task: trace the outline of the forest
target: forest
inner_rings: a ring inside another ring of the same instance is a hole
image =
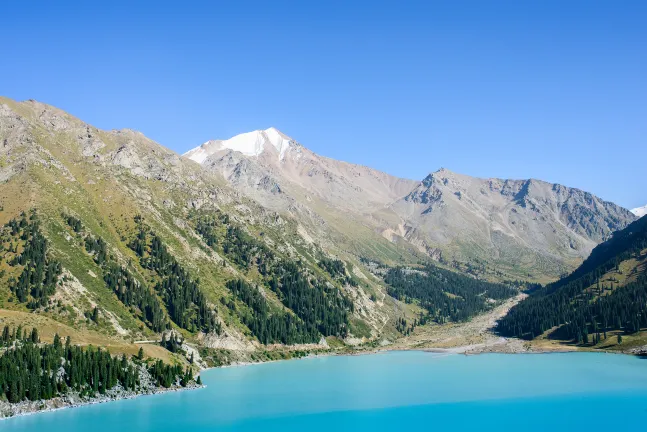
[[[643,266],[634,280],[624,286],[614,288],[599,281],[608,271],[619,272],[619,264],[628,259],[644,260],[643,250],[647,249],[647,218],[642,218],[612,236],[612,238],[596,247],[580,267],[566,277],[533,291],[529,297],[511,309],[507,316],[500,320],[496,329],[503,335],[532,339],[552,329],[551,337],[567,340],[580,344],[598,343],[609,331],[620,330],[626,333],[632,333],[647,326],[647,275]]]
[[[115,294],[120,301],[129,308],[131,312],[155,332],[170,328],[170,323],[159,299],[153,291],[144,284],[137,280],[127,268],[117,263],[115,259],[108,252],[106,242],[100,237],[95,236],[87,232],[78,218],[68,215],[63,215],[64,219],[77,235],[83,237],[85,249],[102,269],[104,282]]]
[[[288,258],[280,258],[263,243],[241,229],[233,225],[227,219],[204,215],[196,219],[196,230],[215,251],[217,247],[234,263],[245,270],[255,267],[263,278],[263,285],[275,292],[280,301],[297,315],[271,313],[269,306],[256,288],[241,281],[229,282],[228,287],[256,314],[251,314],[247,311],[238,311],[244,323],[260,341],[298,343],[318,341],[320,335],[345,337],[348,333],[348,319],[354,308],[353,302],[335,286],[329,286],[323,281],[313,276],[308,276],[309,272],[303,265]],[[324,262],[320,261],[320,266],[335,275],[345,274],[343,263],[337,259]],[[268,322],[264,323],[259,314],[265,316]]]
[[[5,326],[0,339],[0,348],[4,349],[0,357],[0,398],[15,403],[25,400],[33,401],[50,399],[72,391],[90,397],[102,394],[118,385],[127,390],[137,391],[140,386],[140,365],[144,366],[159,387],[169,387],[177,384],[185,386],[194,379],[190,368],[183,369],[181,365],[168,365],[158,361],[147,367],[143,359],[143,352],[130,360],[125,356],[112,356],[108,351],[90,346],[86,349],[73,345],[69,336],[65,342],[56,334],[51,344],[41,343],[37,329],[33,328],[31,332],[23,331],[22,327],[12,328]]]
[[[112,289],[123,304],[130,307],[131,311],[147,325],[151,329],[156,332],[161,332],[162,330],[170,328],[170,324],[159,299],[154,292],[138,281],[132,275],[125,267],[121,266],[114,262],[110,262],[104,269],[104,280],[108,287]]]
[[[188,272],[170,253],[160,238],[146,227],[140,218],[136,218],[138,229],[136,236],[129,245],[137,254],[140,258],[140,263],[143,267],[152,271],[160,278],[154,289],[162,298],[171,319],[180,327],[192,332],[199,331],[221,333],[221,326],[216,317],[215,313],[209,305],[199,286],[199,280],[192,277]]]
[[[409,303],[415,301],[424,309],[428,311],[429,316],[420,318],[423,324],[428,318],[438,323],[465,321],[477,314],[490,309],[498,302],[516,295],[519,291],[506,285],[484,281],[430,265],[420,270],[416,270],[399,267],[389,269],[384,276],[388,294],[399,300]]]
[[[257,288],[240,279],[227,282],[227,288],[247,306],[247,310],[239,311],[242,321],[258,339],[263,344],[281,343],[287,344],[317,343],[321,336],[314,324],[307,325],[304,321],[286,311],[271,310],[270,305]],[[231,309],[236,307],[232,304],[227,304]]]
[[[40,223],[36,211],[31,211],[28,218],[24,212],[20,218],[10,220],[3,231],[3,237],[7,234],[7,240],[10,244],[10,250],[14,255],[8,264],[14,267],[21,266],[22,270],[18,278],[10,277],[7,284],[19,303],[26,303],[28,308],[35,309],[47,305],[50,296],[55,293],[56,284],[63,268],[59,262],[51,258],[48,252],[48,242],[40,230]],[[19,240],[23,242],[22,252],[18,253],[17,245]]]
[[[135,390],[139,384],[139,377],[137,368],[123,356],[120,358],[111,356],[107,351],[97,348],[84,349],[72,345],[69,336],[64,345],[57,334],[52,344],[41,344],[36,328],[30,332],[23,332],[22,328],[11,329],[6,326],[3,331],[1,345],[6,348],[0,357],[0,396],[13,403],[28,400],[50,399],[63,394],[70,390],[91,396],[104,393],[118,384],[128,390]]]
[[[270,280],[268,285],[277,295],[283,304],[289,308],[309,326],[314,326],[323,336],[334,336],[345,337],[348,333],[348,315],[354,311],[354,303],[334,286],[328,286],[323,282],[316,279],[310,281],[297,264],[291,261],[281,261]]]

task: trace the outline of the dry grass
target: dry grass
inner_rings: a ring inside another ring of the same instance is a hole
[[[0,309],[0,326],[8,325],[15,328],[20,324],[23,328],[30,329],[35,327],[38,329],[41,341],[51,343],[56,333],[63,338],[70,337],[73,344],[83,346],[99,346],[108,350],[113,354],[121,354],[134,355],[138,353],[140,346],[143,347],[146,356],[160,359],[168,363],[178,361],[178,357],[156,344],[137,344],[117,338],[110,337],[87,329],[79,330],[39,314],[10,310]]]

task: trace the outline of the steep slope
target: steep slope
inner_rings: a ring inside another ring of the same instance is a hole
[[[642,207],[632,209],[631,212],[638,217],[642,217],[646,215],[647,215],[647,205]]]
[[[316,224],[270,211],[229,188],[223,180],[140,134],[131,130],[102,131],[51,106],[32,101],[18,103],[4,98],[0,100],[0,221],[3,226],[0,253],[0,317],[21,325],[24,321],[60,323],[65,331],[74,331],[75,340],[94,340],[132,353],[131,341],[156,339],[169,330],[181,333],[190,344],[241,351],[263,350],[261,343],[319,343],[322,337],[345,339],[372,337],[395,331],[395,327],[385,325],[397,302],[384,296],[379,280],[362,274],[353,256],[338,249],[324,249],[314,237]],[[326,259],[337,260],[343,272],[333,277],[320,263]],[[249,319],[261,311],[271,328]],[[155,346],[145,345],[148,354],[159,356]],[[246,284],[247,292],[234,288],[233,283]]]
[[[643,217],[613,235],[610,239],[596,247],[582,265],[571,274],[534,292],[526,299],[516,306],[499,322],[498,329],[502,334],[530,339],[535,338],[547,332],[549,337],[583,345],[598,344],[607,339],[608,333],[620,331],[625,334],[634,334],[647,326],[647,217]]]
[[[566,271],[589,254],[595,245],[604,240],[614,231],[624,227],[635,218],[629,211],[580,190],[537,180],[478,179],[442,169],[429,175],[409,194],[380,212],[379,216],[393,220],[393,214],[399,218],[401,235],[410,241],[417,241],[429,248],[439,248],[446,260],[472,261],[489,263],[502,271],[538,279],[544,276],[555,276]]]
[[[209,141],[185,154],[211,171],[220,174],[236,189],[273,210],[293,215],[299,219],[317,220],[329,230],[344,232],[347,237],[367,246],[379,241],[378,235],[402,248],[409,248],[463,271],[496,280],[525,279],[549,281],[572,269],[586,257],[594,246],[636,218],[627,210],[579,190],[535,180],[478,179],[441,169],[419,182],[396,178],[372,169],[319,156],[275,128],[238,135],[228,140]]]
[[[334,160],[317,155],[274,128],[240,134],[228,140],[208,141],[201,146],[186,153],[185,156],[221,174],[231,183],[241,187],[265,204],[285,205],[278,196],[285,192],[289,195],[297,196],[302,193],[306,196],[306,200],[316,198],[337,209],[366,214],[403,196],[409,192],[416,182],[395,177],[367,167]]]

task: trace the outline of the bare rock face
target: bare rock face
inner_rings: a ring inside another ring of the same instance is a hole
[[[106,145],[97,135],[95,130],[90,126],[86,126],[84,131],[77,136],[77,140],[81,143],[82,151],[83,156],[88,157],[98,157],[100,150],[104,148]]]
[[[535,180],[478,179],[442,169],[419,181],[398,178],[367,167],[334,160],[316,154],[274,128],[243,134],[227,140],[208,141],[182,157],[133,130],[101,131],[56,108],[33,101],[19,103],[0,98],[0,181],[8,181],[34,165],[60,174],[62,180],[76,181],[70,170],[75,164],[86,164],[96,170],[83,184],[94,185],[94,179],[103,175],[114,180],[142,202],[149,202],[150,194],[139,186],[126,182],[123,172],[142,179],[164,182],[162,189],[178,191],[190,208],[225,205],[240,209],[251,199],[255,204],[247,217],[251,220],[263,213],[257,205],[295,220],[305,228],[313,243],[334,247],[337,239],[343,239],[346,244],[377,244],[392,247],[390,256],[412,251],[445,262],[482,260],[495,266],[516,270],[517,275],[526,276],[530,273],[554,277],[574,267],[601,241],[636,218],[631,212],[584,191]],[[171,209],[170,200],[159,203],[161,208]],[[148,206],[147,211],[158,211]]]
[[[282,193],[295,199],[308,195],[334,208],[361,214],[367,214],[403,196],[418,183],[411,180],[401,179],[364,166],[356,165],[319,156],[286,135],[273,128],[242,134],[227,140],[212,140],[184,154],[210,170],[219,173],[233,185],[240,188],[255,199],[271,202],[277,207],[277,199],[284,210],[291,201],[277,196]]]
[[[605,240],[612,232],[623,228],[636,218],[627,210],[584,191],[533,179],[525,180],[478,179],[442,169],[427,177],[405,197],[391,204],[390,209],[415,229],[415,236],[432,244],[438,244],[454,250],[456,255],[507,261],[511,264],[528,261],[528,267],[532,267],[532,261],[544,261],[543,266],[552,267],[553,272],[559,272],[559,263],[582,259],[587,256],[595,245]]]
[[[355,220],[394,243],[404,239],[417,250],[437,260],[484,260],[520,270],[524,275],[529,271],[554,277],[571,268],[589,254],[593,247],[607,238],[614,231],[623,228],[636,217],[625,209],[580,190],[536,180],[478,179],[441,169],[419,182],[397,178],[369,168],[318,156],[275,128],[238,135],[228,140],[209,141],[184,155],[209,170],[222,175],[232,186],[246,195],[277,211],[299,210],[295,213],[300,219],[314,214],[334,227],[340,227],[339,220]]]
[[[8,105],[4,103],[0,105],[0,182],[5,182],[26,168],[26,161],[21,152],[33,145],[33,140],[31,135],[28,130],[28,123],[22,119],[22,117],[13,111]]]

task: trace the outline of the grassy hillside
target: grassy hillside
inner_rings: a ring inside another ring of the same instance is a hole
[[[531,339],[542,337],[584,346],[607,347],[621,343],[623,339],[640,339],[640,332],[647,327],[647,218],[643,217],[626,228],[615,233],[612,238],[596,247],[588,259],[572,273],[556,282],[537,289],[525,300],[515,307],[498,323],[498,329],[502,335]]]
[[[382,281],[363,271],[354,251],[396,259],[395,246],[387,242],[358,245],[353,242],[319,243],[315,225],[267,210],[223,185],[222,180],[134,131],[101,131],[53,107],[31,101],[18,103],[4,98],[0,102],[0,139],[6,143],[0,150],[0,224],[2,231],[0,258],[0,321],[58,328],[78,341],[108,346],[118,352],[134,353],[143,345],[147,353],[167,360],[177,356],[154,345],[134,342],[160,340],[162,333],[172,330],[184,336],[186,342],[214,350],[263,351],[277,344],[310,344],[313,350],[324,337],[334,344],[346,339],[396,335],[396,301],[385,295]],[[37,257],[22,255],[31,242],[42,237],[42,249]],[[56,271],[49,280],[46,276],[49,262]],[[237,282],[250,296],[232,288]],[[345,234],[337,231],[330,239],[344,238]],[[44,340],[54,335],[43,328]],[[204,354],[223,358],[214,351]],[[263,320],[252,319],[260,313]]]

